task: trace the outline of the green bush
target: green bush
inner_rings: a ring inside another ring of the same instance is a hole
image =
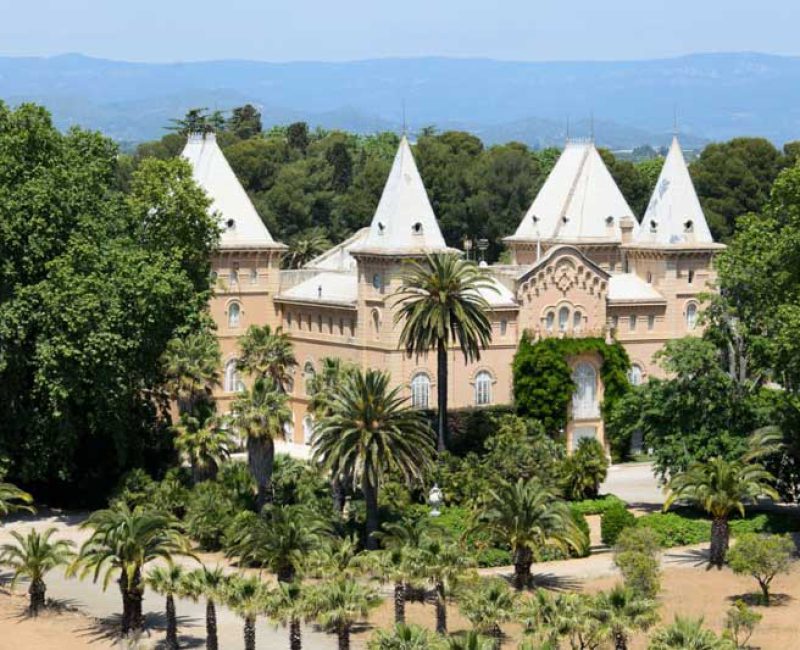
[[[625,507],[625,502],[618,497],[612,494],[602,495],[596,498],[570,502],[570,507],[575,511],[579,512],[584,515],[601,515],[610,508],[621,506]]]
[[[197,485],[192,492],[188,502],[185,520],[186,530],[190,537],[194,539],[203,550],[216,551],[222,548],[224,534],[237,512],[234,501],[220,484],[211,481],[207,481]]]
[[[626,586],[646,598],[655,598],[660,590],[660,569],[659,558],[660,548],[657,535],[650,529],[643,527],[627,527],[619,534],[614,554],[614,562],[621,572]]]
[[[590,528],[585,516],[580,510],[570,507],[570,513],[573,520],[576,525],[583,533],[586,541],[585,545],[578,551],[571,551],[569,555],[572,557],[587,557],[591,554],[590,532]]]
[[[255,510],[256,496],[255,483],[250,473],[246,463],[238,462],[229,462],[223,464],[218,474],[216,482],[224,488],[225,492],[233,501],[237,511],[248,510]]]
[[[604,449],[600,442],[595,439],[584,438],[580,440],[577,449],[561,462],[561,485],[566,498],[577,500],[596,497],[601,483],[606,479],[607,475],[609,462]]]
[[[628,511],[624,504],[617,504],[606,509],[601,518],[601,538],[603,543],[612,546],[616,543],[620,534],[625,528],[635,526],[636,524],[636,518],[632,513]]]

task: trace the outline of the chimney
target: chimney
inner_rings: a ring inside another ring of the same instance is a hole
[[[632,242],[633,234],[634,222],[633,218],[629,216],[624,216],[620,221],[620,227],[622,240],[622,244],[626,244]]]

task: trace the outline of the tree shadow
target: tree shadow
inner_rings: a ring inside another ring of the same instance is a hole
[[[4,518],[4,525],[6,528],[10,524],[23,524],[25,523],[34,524],[42,522],[64,524],[68,526],[77,526],[83,523],[91,513],[87,511],[66,511],[44,507],[38,509],[35,513],[23,512],[17,512],[10,514]]]
[[[710,552],[707,547],[702,549],[690,549],[679,552],[667,553],[663,553],[664,565],[680,565],[711,568],[709,561],[710,557]]]
[[[752,592],[729,596],[728,595],[727,600],[733,603],[740,600],[749,606],[754,607],[762,607],[766,608],[786,606],[795,599],[791,595],[783,593],[776,593],[770,594],[770,600],[769,605],[765,604],[760,593]]]
[[[583,585],[582,580],[567,576],[561,576],[554,573],[535,573],[528,587],[533,589],[542,588],[549,590],[561,592],[576,591],[580,590]]]

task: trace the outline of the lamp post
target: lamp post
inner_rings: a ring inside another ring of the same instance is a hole
[[[443,492],[438,486],[438,484],[434,484],[429,493],[428,498],[428,502],[431,508],[430,515],[432,517],[438,517],[441,513],[440,508],[443,503]]]
[[[485,251],[488,249],[489,243],[488,239],[480,238],[477,242],[477,246],[480,252],[480,258],[481,256],[480,262],[483,263],[485,262]]]
[[[466,259],[469,260],[470,258],[470,253],[472,248],[473,242],[469,237],[465,236],[463,241],[463,245],[466,255]]]

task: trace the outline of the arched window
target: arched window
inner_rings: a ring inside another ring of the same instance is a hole
[[[481,371],[476,375],[475,382],[475,401],[478,406],[492,404],[492,377],[488,371]]]
[[[236,359],[231,359],[226,363],[224,371],[224,391],[230,393],[243,391],[245,387],[241,380],[238,368],[238,364]]]
[[[576,388],[573,397],[573,417],[577,419],[584,419],[599,417],[599,410],[597,398],[597,376],[596,371],[592,365],[583,361],[577,365],[573,374],[573,380],[576,384]]]
[[[228,324],[229,328],[238,328],[240,324],[241,310],[239,303],[234,302],[229,305],[228,310]]]
[[[568,307],[565,306],[560,308],[559,313],[559,331],[563,332],[566,331],[569,323],[569,317],[570,311]]]
[[[380,273],[375,273],[373,276],[372,280],[372,284],[374,289],[379,290],[382,288],[382,277]]]
[[[429,407],[430,397],[430,389],[431,383],[430,379],[426,373],[420,372],[414,375],[411,381],[411,407],[416,408],[425,409]]]
[[[575,311],[573,315],[573,328],[575,331],[579,331],[582,329],[583,317],[581,311]]]
[[[552,332],[554,324],[555,317],[554,312],[551,311],[546,314],[546,328],[547,332]]]
[[[303,428],[304,444],[311,444],[313,438],[314,428],[314,421],[311,415],[306,415],[303,420]]]
[[[636,386],[641,384],[643,380],[643,371],[641,367],[637,364],[633,364],[628,372],[628,378],[631,385]]]
[[[697,303],[689,303],[686,308],[686,319],[687,329],[692,330],[695,328],[697,321]]]

